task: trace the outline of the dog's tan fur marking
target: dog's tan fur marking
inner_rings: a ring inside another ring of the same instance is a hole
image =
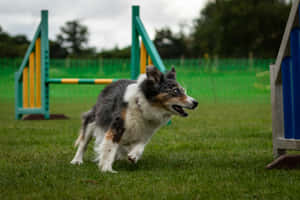
[[[114,137],[113,131],[110,129],[109,129],[106,134],[105,137],[107,140],[113,140],[113,135]]]
[[[121,113],[121,117],[124,121],[126,117],[127,110],[128,109],[124,108]]]
[[[170,102],[176,102],[174,103],[178,102],[187,103],[187,96],[185,95],[181,95],[183,96],[176,97],[172,97],[169,99],[167,100]]]
[[[164,108],[168,110],[168,106],[166,105],[167,101],[169,103],[187,103],[187,99],[188,100],[187,96],[183,94],[183,95],[176,97],[171,96],[167,93],[162,93],[158,95],[155,98],[154,102],[152,102],[152,105],[158,107]]]
[[[166,93],[162,93],[158,95],[154,98],[156,99],[150,104],[153,106],[162,108],[166,108],[166,105],[165,107],[164,102],[168,101],[169,97],[170,96]]]
[[[169,99],[169,94],[167,93],[162,93],[158,95],[157,94],[156,99],[160,101],[164,101],[168,99]]]
[[[187,97],[188,96],[184,95],[180,97],[179,96],[179,100],[186,103],[187,101]]]

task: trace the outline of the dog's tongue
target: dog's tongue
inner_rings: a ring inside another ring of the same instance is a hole
[[[187,117],[188,116],[188,112],[187,114],[184,110],[182,114],[181,112],[180,115],[183,117]]]
[[[181,114],[183,117],[187,117],[188,115],[188,113],[184,112]]]
[[[182,107],[177,105],[173,105],[173,107],[181,116],[186,117],[188,116],[188,112],[187,114]]]

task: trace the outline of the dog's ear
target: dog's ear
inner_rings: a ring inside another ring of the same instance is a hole
[[[176,77],[176,72],[174,67],[172,67],[171,71],[167,72],[166,74],[166,78],[169,79],[174,79],[175,81]]]
[[[146,70],[146,74],[148,79],[153,81],[154,83],[158,83],[162,81],[163,81],[164,76],[163,75],[155,66],[147,66]]]

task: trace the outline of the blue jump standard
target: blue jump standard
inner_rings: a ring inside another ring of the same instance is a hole
[[[294,128],[292,117],[293,108],[292,105],[291,83],[291,68],[292,64],[291,57],[287,56],[289,57],[285,57],[282,62],[282,79],[283,99],[284,119],[284,124],[285,138],[290,139],[294,138],[293,132],[293,126]]]
[[[290,40],[291,46],[292,67],[291,70],[291,86],[292,102],[293,110],[292,114],[293,124],[293,134],[295,139],[300,139],[300,29],[298,28],[294,28],[291,32]]]

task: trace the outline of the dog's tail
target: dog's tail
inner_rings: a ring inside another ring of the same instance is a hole
[[[95,121],[96,112],[96,108],[94,105],[93,108],[86,112],[82,114],[81,119],[82,117],[82,124],[79,135],[76,141],[75,142],[74,146],[77,147],[81,140],[83,140],[85,137],[86,129],[89,123],[91,123]]]

